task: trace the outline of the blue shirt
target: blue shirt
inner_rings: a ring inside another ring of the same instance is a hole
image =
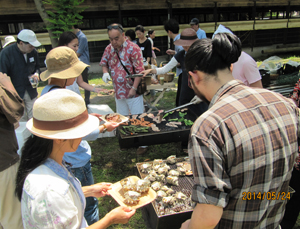
[[[184,49],[182,48],[184,47],[175,45],[175,52],[178,53],[182,50]],[[182,68],[180,68],[176,67],[176,76],[178,77],[182,72]],[[174,38],[174,42],[179,39],[180,39],[180,34],[179,34]]]
[[[206,35],[205,31],[199,28],[196,33],[197,33],[198,38],[200,39],[207,38]]]
[[[80,30],[76,34],[77,38],[78,36],[79,43],[79,47],[77,51],[77,53],[81,54],[79,58],[80,60],[86,64],[90,65],[89,51],[87,38],[86,37],[84,33]]]
[[[88,135],[83,138],[75,152],[66,152],[63,157],[63,160],[71,164],[72,164],[71,168],[79,168],[84,166],[91,158],[91,149],[87,141],[91,141],[96,140],[99,134],[99,130],[98,128],[92,132]],[[46,85],[42,92],[41,91],[41,96],[48,92],[54,85]],[[54,88],[51,90],[55,90],[60,88]]]

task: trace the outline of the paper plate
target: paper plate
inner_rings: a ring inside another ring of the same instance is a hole
[[[108,190],[109,194],[117,201],[119,205],[124,206],[131,207],[129,208],[135,209],[139,208],[152,202],[156,197],[156,192],[151,188],[149,188],[149,191],[141,195],[140,200],[138,204],[125,204],[124,202],[125,198],[123,197],[124,191],[123,193],[122,187],[120,181],[115,183],[110,187],[113,189]],[[139,180],[140,178],[136,176],[130,176],[131,179],[135,181]]]
[[[128,121],[129,119],[129,118],[117,113],[113,113],[111,114],[118,115],[119,115],[121,120],[123,120],[117,123],[123,123]],[[112,122],[105,119],[106,115],[104,115],[100,118],[104,121],[107,122]]]

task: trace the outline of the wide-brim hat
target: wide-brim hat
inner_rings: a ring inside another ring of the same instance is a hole
[[[4,48],[8,45],[17,41],[16,40],[13,36],[8,36],[6,37],[5,38],[3,48]]]
[[[180,46],[190,46],[197,40],[198,40],[197,34],[196,34],[195,30],[194,30],[191,28],[187,28],[183,30],[180,35],[180,39],[176,40],[174,43],[175,45]]]
[[[20,31],[17,37],[18,37],[20,41],[21,39],[21,41],[30,43],[32,46],[37,47],[41,46],[41,43],[37,40],[36,35],[32,30],[26,29],[24,29]]]
[[[46,58],[46,62],[47,70],[41,73],[40,77],[42,81],[45,81],[50,78],[66,79],[79,77],[78,76],[90,65],[88,65],[79,60],[75,52],[75,51],[68,47],[64,46],[60,46],[51,50],[47,55]]]
[[[36,100],[33,106],[33,117],[26,124],[27,129],[33,134],[40,137],[48,139],[74,139],[81,138],[89,134],[99,127],[99,119],[96,117],[88,114],[85,103],[82,97],[73,91],[66,89],[60,89],[51,91],[40,97]]]

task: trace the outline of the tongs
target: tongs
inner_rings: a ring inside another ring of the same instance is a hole
[[[143,77],[143,74],[130,74],[132,75],[127,75],[126,78],[130,78]],[[145,76],[152,76],[152,74],[148,74]]]
[[[164,115],[175,110],[180,109],[191,105],[198,104],[195,102],[190,102],[185,104],[171,109],[163,112],[161,113],[160,113],[159,117],[159,121],[161,121]]]

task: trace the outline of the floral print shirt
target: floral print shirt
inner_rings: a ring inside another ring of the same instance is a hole
[[[117,99],[126,99],[129,92],[132,87],[133,83],[131,79],[125,77],[128,75],[126,71],[121,64],[116,52],[118,52],[120,58],[123,64],[131,74],[135,74],[139,73],[144,70],[142,51],[138,46],[132,42],[125,40],[122,46],[119,51],[115,50],[110,43],[106,48],[103,54],[101,61],[99,65],[108,67],[111,73],[111,77],[113,82],[115,93]]]
[[[24,228],[41,228],[45,229],[49,228],[73,228],[84,228],[88,226],[84,218],[85,198],[82,191],[80,183],[67,169],[67,168],[60,165],[53,160],[48,158],[46,162],[35,169],[28,175],[24,183],[21,204],[22,217]]]

